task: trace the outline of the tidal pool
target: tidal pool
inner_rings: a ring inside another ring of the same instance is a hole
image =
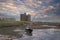
[[[33,29],[33,35],[32,36],[28,36],[24,34],[23,33],[23,37],[18,39],[13,39],[16,40],[60,40],[60,29]]]

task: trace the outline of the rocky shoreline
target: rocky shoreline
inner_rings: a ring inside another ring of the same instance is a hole
[[[0,34],[0,40],[12,40],[16,38],[17,37],[12,36],[11,38],[10,35],[4,35]]]

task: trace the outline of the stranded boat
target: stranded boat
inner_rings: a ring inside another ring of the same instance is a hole
[[[27,28],[25,29],[26,35],[32,36],[32,33],[33,29],[29,28]]]

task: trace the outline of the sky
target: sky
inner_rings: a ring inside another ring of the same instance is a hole
[[[31,15],[32,16],[31,19],[32,21],[36,21],[49,22],[60,22],[60,0],[0,0],[0,17],[7,17],[16,18],[18,21],[20,18],[20,14],[22,14],[26,12],[26,13]]]

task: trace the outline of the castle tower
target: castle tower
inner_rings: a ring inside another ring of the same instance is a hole
[[[20,20],[23,21],[31,21],[31,15],[28,14],[27,16],[25,12],[24,14],[20,14]]]

